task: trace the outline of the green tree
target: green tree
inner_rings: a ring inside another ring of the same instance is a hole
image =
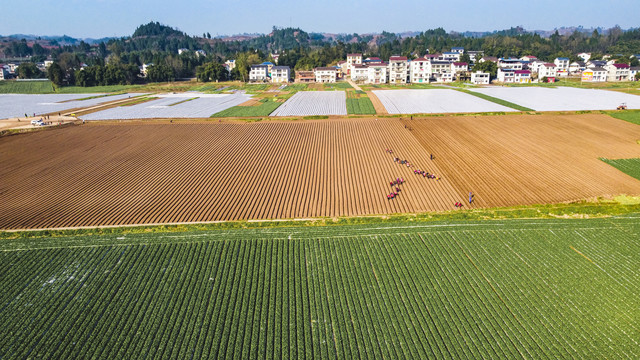
[[[47,75],[48,79],[52,81],[55,85],[60,86],[64,83],[65,74],[63,70],[60,65],[56,62],[54,62],[48,67],[47,71]]]
[[[157,65],[150,65],[147,69],[147,80],[150,82],[162,82],[171,81],[175,79],[175,74],[173,68],[164,64],[159,64]]]
[[[468,64],[471,64],[471,60],[470,56],[466,53],[464,53],[460,58],[460,62],[464,62]]]
[[[41,72],[34,63],[30,62],[24,62],[19,65],[18,70],[18,74],[19,78],[24,79],[31,79],[38,78],[41,76]]]
[[[229,74],[226,68],[222,65],[218,63],[212,62],[198,67],[196,70],[196,76],[198,80],[203,82],[216,81],[227,81],[229,78]]]

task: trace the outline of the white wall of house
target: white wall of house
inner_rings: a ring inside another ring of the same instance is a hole
[[[361,65],[357,66],[354,66],[351,70],[350,76],[352,81],[359,82],[366,82],[368,78],[368,67]]]
[[[584,82],[606,82],[607,80],[607,73],[606,69],[600,68],[588,68],[583,71],[582,70],[581,79]]]
[[[553,61],[559,71],[561,69],[566,69],[568,70],[570,63],[569,59],[565,58],[557,58]]]
[[[326,69],[318,68],[320,69],[315,69],[314,71],[316,78],[316,82],[321,83],[335,83],[336,81],[337,76],[336,71],[335,69]]]
[[[402,59],[394,60],[392,56],[389,61],[389,83],[395,84],[399,83],[403,84],[407,82],[407,78],[409,73],[408,68],[409,66],[406,59]]]
[[[382,84],[387,83],[387,64],[381,65],[371,65],[367,67],[367,83],[372,84]]]
[[[430,60],[423,58],[419,58],[411,61],[410,74],[410,83],[428,83],[431,75],[430,68]]]
[[[272,68],[271,77],[271,82],[276,83],[285,83],[289,82],[290,78],[290,69],[287,65],[286,67],[274,67]]]
[[[607,80],[610,81],[628,81],[630,72],[629,67],[623,68],[616,67],[614,64],[610,64],[612,65],[608,65],[604,68],[608,71],[608,76]]]
[[[490,82],[490,73],[480,72],[481,71],[476,71],[471,74],[471,83],[474,84],[488,85]]]
[[[249,75],[249,81],[254,82],[261,81],[265,81],[267,80],[268,72],[267,73],[268,69],[266,66],[252,66]]]
[[[556,65],[551,65],[550,63],[546,63],[541,65],[538,67],[538,79],[542,79],[544,77],[554,77],[554,79],[557,75],[557,70],[555,66]]]

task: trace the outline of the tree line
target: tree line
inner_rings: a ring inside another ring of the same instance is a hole
[[[205,33],[203,37],[190,36],[176,29],[154,22],[137,27],[132,37],[115,38],[92,46],[84,42],[47,49],[37,43],[30,46],[25,40],[11,42],[4,50],[7,55],[31,55],[34,62],[50,55],[58,66],[47,75],[59,85],[91,86],[95,84],[130,83],[144,81],[170,81],[175,79],[195,77],[202,81],[247,80],[250,65],[266,61],[273,61],[270,54],[279,53],[278,65],[288,66],[295,70],[309,70],[315,67],[334,65],[345,59],[348,53],[361,53],[366,57],[379,57],[386,60],[393,55],[401,55],[414,58],[430,53],[448,51],[453,47],[482,51],[487,56],[499,57],[532,55],[550,62],[557,57],[567,57],[574,61],[578,60],[576,54],[590,51],[595,59],[605,54],[612,54],[621,61],[635,65],[635,60],[630,55],[640,53],[640,29],[623,30],[617,27],[602,31],[595,30],[590,33],[576,31],[568,35],[560,35],[557,31],[549,37],[514,28],[482,36],[469,36],[458,33],[448,33],[442,28],[428,30],[409,37],[403,37],[386,31],[376,35],[347,34],[325,39],[322,34],[308,33],[298,28],[273,28],[271,33],[241,41],[230,41],[212,38]],[[136,76],[133,68],[144,64],[154,64],[148,67],[146,80]],[[221,71],[223,62],[228,59],[236,59],[236,69],[230,73]],[[25,65],[24,76],[41,76],[30,67]],[[195,54],[200,48],[206,52],[206,56]],[[190,50],[178,56],[179,48]]]

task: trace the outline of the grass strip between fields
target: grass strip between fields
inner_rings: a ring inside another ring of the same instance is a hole
[[[513,207],[424,213],[332,218],[301,219],[299,220],[289,219],[266,221],[238,221],[157,225],[133,225],[125,226],[61,229],[24,230],[16,231],[0,231],[0,239],[33,238],[73,236],[88,236],[112,234],[157,233],[242,229],[296,227],[340,226],[347,225],[380,224],[398,222],[474,221],[519,219],[597,218],[626,215],[640,213],[640,198],[621,196],[613,200],[587,201],[572,203],[537,205]]]
[[[516,110],[525,112],[530,111],[535,111],[535,110],[518,105],[507,101],[502,99],[497,98],[484,94],[467,90],[461,89],[455,89],[455,90],[471,95],[478,97],[491,102],[511,108]]]

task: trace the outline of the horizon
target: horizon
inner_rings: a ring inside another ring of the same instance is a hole
[[[396,33],[425,31],[420,29],[442,28],[449,32],[492,32],[520,26],[530,31],[549,31],[566,27],[601,28],[605,29],[619,26],[624,29],[637,28],[637,22],[632,11],[619,12],[621,8],[633,8],[634,0],[612,0],[610,5],[595,14],[576,11],[575,5],[546,0],[541,0],[533,8],[523,3],[512,4],[508,9],[510,14],[526,14],[515,23],[510,16],[500,16],[500,10],[505,8],[496,0],[473,1],[469,0],[460,0],[456,9],[452,10],[449,4],[434,4],[405,0],[394,3],[357,1],[346,3],[330,0],[321,4],[317,3],[306,4],[288,0],[279,0],[266,3],[252,0],[241,4],[234,1],[215,4],[202,0],[193,0],[175,10],[175,3],[164,0],[143,0],[133,3],[122,0],[101,0],[91,3],[74,0],[58,3],[51,1],[25,0],[4,9],[6,17],[0,24],[0,34],[8,36],[17,34],[39,36],[68,36],[80,39],[93,39],[130,36],[139,25],[154,21],[170,26],[194,37],[208,32],[214,37],[247,34],[268,34],[274,26],[279,28],[294,27],[312,33],[347,34],[362,34],[388,32]],[[585,8],[599,3],[594,0],[585,0],[579,8]],[[284,11],[274,14],[272,9],[282,7]],[[56,19],[73,19],[73,21],[50,21]],[[464,9],[467,13],[460,15],[459,9]],[[104,16],[87,16],[90,14],[101,14]],[[449,13],[457,16],[444,16]]]

